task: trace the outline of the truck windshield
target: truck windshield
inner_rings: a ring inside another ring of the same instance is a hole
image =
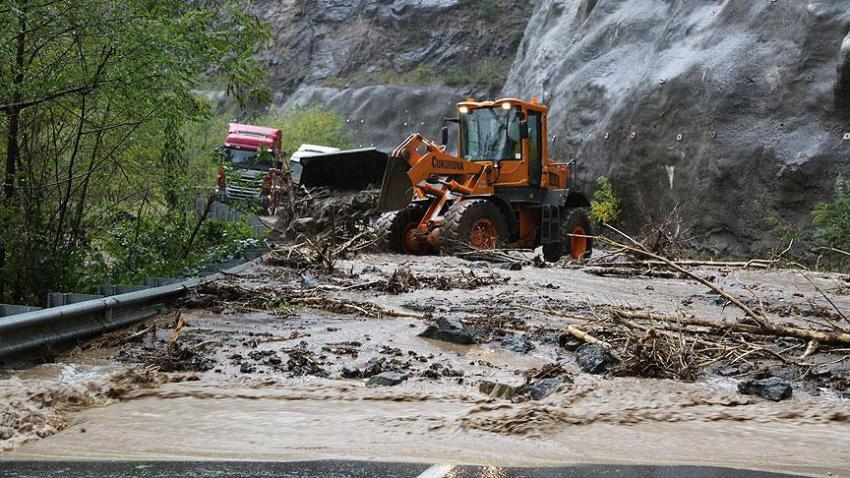
[[[271,165],[267,163],[258,160],[257,151],[236,149],[234,148],[227,148],[226,153],[226,160],[230,162],[234,168],[242,169],[261,170],[268,170]]]
[[[514,112],[499,107],[477,109],[461,115],[461,153],[463,159],[471,161],[490,161],[517,160],[521,159],[521,143],[519,122]]]

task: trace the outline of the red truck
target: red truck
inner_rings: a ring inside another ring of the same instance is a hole
[[[282,132],[278,129],[234,123],[229,123],[223,150],[223,164],[219,165],[216,181],[217,190],[227,200],[255,201],[273,215],[280,200],[283,187],[284,165],[283,157],[285,153],[281,149]]]

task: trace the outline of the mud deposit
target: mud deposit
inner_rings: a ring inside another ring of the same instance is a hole
[[[759,346],[771,350],[745,349],[693,367],[686,379],[648,378],[614,364],[597,374],[586,373],[581,351],[563,331],[577,321],[563,316],[587,314],[606,305],[665,314],[685,313],[731,323],[742,319],[740,312],[707,293],[704,286],[682,279],[600,277],[574,266],[506,270],[495,264],[436,257],[416,258],[379,254],[338,261],[332,273],[266,265],[202,288],[182,301],[174,312],[129,331],[93,342],[51,363],[7,373],[0,383],[3,399],[1,439],[5,458],[226,459],[288,460],[334,458],[514,465],[573,463],[668,463],[719,465],[798,472],[815,476],[850,475],[850,402],[847,398],[847,349],[824,345],[808,351],[806,340],[782,338]],[[799,271],[705,270],[726,291],[755,290],[767,310],[829,310],[830,304]],[[778,402],[737,392],[740,381],[772,377],[788,382],[794,395]],[[842,310],[850,310],[845,277],[810,273],[809,278]],[[611,342],[614,355],[629,347],[586,320],[580,326]],[[777,320],[802,326],[819,315],[776,314]],[[431,326],[437,328],[436,339],[419,336]]]

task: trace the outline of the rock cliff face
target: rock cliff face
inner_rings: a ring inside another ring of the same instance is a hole
[[[274,45],[264,56],[280,104],[322,103],[339,109],[353,125],[360,144],[392,147],[413,130],[436,136],[439,120],[459,98],[507,96],[542,97],[551,108],[550,133],[557,136],[553,151],[559,158],[579,160],[581,182],[592,191],[594,177],[609,175],[623,200],[625,226],[634,230],[647,222],[664,219],[674,208],[707,250],[728,254],[746,254],[772,246],[775,225],[807,222],[813,204],[830,196],[837,172],[849,172],[850,134],[850,0],[534,0],[287,0],[255,2],[276,30]]]
[[[580,160],[585,181],[602,174],[610,177],[621,194],[626,224],[635,229],[647,219],[660,220],[675,207],[706,249],[722,253],[743,254],[768,247],[776,224],[808,222],[813,204],[830,196],[837,172],[848,172],[850,141],[843,138],[850,128],[850,1],[541,0],[530,21],[504,94],[522,96],[543,95],[551,107],[551,133],[559,135],[554,151],[560,157]]]
[[[509,71],[517,46],[521,40],[533,7],[526,0],[257,0],[252,5],[262,20],[272,26],[273,44],[259,57],[269,71],[273,88],[281,101],[303,84],[344,88],[383,84],[444,84],[498,91]]]

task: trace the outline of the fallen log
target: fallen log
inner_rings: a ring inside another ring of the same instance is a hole
[[[850,333],[841,331],[831,332],[808,329],[769,322],[756,326],[737,323],[729,323],[689,317],[664,316],[643,312],[628,311],[612,309],[606,309],[610,314],[625,319],[640,319],[688,325],[696,325],[711,328],[722,334],[729,331],[759,335],[799,338],[824,344],[839,345],[850,345]]]
[[[667,279],[681,279],[683,276],[679,273],[660,270],[653,270],[649,269],[645,270],[633,268],[605,267],[589,267],[582,269],[585,273],[606,277],[604,276],[610,276],[628,278],[641,277]]]

